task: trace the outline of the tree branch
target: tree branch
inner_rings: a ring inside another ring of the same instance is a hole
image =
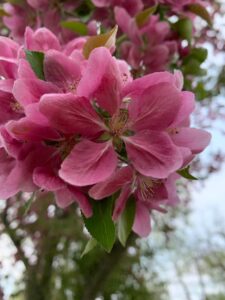
[[[24,264],[26,268],[26,270],[29,266],[29,262],[23,251],[21,246],[22,242],[22,241],[17,235],[15,230],[10,227],[10,224],[7,218],[8,207],[7,209],[7,206],[1,215],[0,213],[0,217],[5,228],[6,233],[7,233],[17,250],[17,253],[19,258]]]

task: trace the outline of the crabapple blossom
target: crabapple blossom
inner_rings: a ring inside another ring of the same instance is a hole
[[[125,9],[120,7],[116,7],[114,11],[115,13],[115,18],[117,23],[123,32],[129,37],[129,41],[124,42],[121,47],[121,53],[123,57],[133,68],[138,69],[143,63],[146,68],[147,73],[165,70],[166,66],[170,62],[172,57],[177,51],[177,42],[174,40],[170,40],[170,28],[167,22],[163,21],[159,21],[158,16],[151,16],[147,22],[140,28],[138,26],[135,19],[130,16]]]
[[[203,151],[210,141],[210,134],[203,130],[190,127],[190,116],[195,106],[194,94],[183,90],[183,77],[181,72],[154,72],[164,70],[176,50],[176,43],[170,40],[170,26],[155,15],[151,16],[142,27],[138,27],[134,17],[138,11],[142,10],[144,1],[133,1],[127,5],[126,1],[92,1],[98,7],[108,7],[115,4],[115,18],[122,31],[131,39],[120,46],[121,54],[126,61],[116,58],[112,53],[115,47],[107,47],[107,42],[103,43],[104,38],[100,37],[98,43],[92,47],[89,55],[85,55],[83,48],[90,40],[87,36],[74,38],[65,44],[58,35],[43,27],[36,30],[27,27],[19,43],[5,37],[0,37],[0,102],[2,106],[0,117],[0,197],[5,199],[19,192],[47,191],[54,193],[56,202],[59,207],[65,208],[74,202],[78,204],[84,216],[88,218],[92,216],[92,199],[103,202],[116,195],[112,217],[113,222],[118,221],[131,198],[135,199],[136,206],[133,230],[141,236],[147,236],[151,229],[149,212],[153,210],[165,212],[167,206],[175,206],[179,200],[176,191],[176,181],[180,178],[179,171],[187,166],[197,154]],[[49,1],[26,1],[31,9],[48,9]],[[133,78],[131,68],[138,68],[143,63],[146,72],[153,72],[140,78]],[[6,17],[6,24],[9,20],[12,28],[19,22],[13,13],[11,17]],[[12,4],[9,8],[15,12],[15,8]]]

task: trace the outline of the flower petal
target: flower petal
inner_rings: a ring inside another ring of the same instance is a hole
[[[65,208],[69,206],[70,205],[75,202],[75,200],[72,194],[69,190],[67,186],[66,187],[55,191],[54,195],[55,195],[56,204],[61,208]]]
[[[129,117],[133,125],[134,130],[142,130],[146,129],[155,130],[163,130],[169,127],[176,117],[181,105],[181,99],[180,92],[172,85],[168,83],[160,83],[146,89],[139,97],[132,98],[129,107]]]
[[[43,189],[47,191],[55,191],[64,188],[66,184],[56,175],[54,173],[50,168],[46,167],[39,167],[34,170],[33,177],[34,183],[42,189]]]
[[[64,92],[69,92],[69,91],[73,92],[76,91],[77,86],[81,76],[81,68],[78,62],[75,61],[68,57],[62,53],[54,50],[49,50],[45,56],[44,63],[44,72],[46,80],[53,83],[57,86],[63,89]]]
[[[72,193],[75,200],[78,204],[80,208],[83,213],[87,218],[91,217],[92,213],[92,208],[86,196],[77,188],[70,186],[68,187],[71,193]]]
[[[0,198],[5,199],[14,195],[19,191],[28,192],[34,191],[37,187],[33,181],[32,175],[35,168],[45,165],[52,155],[52,148],[32,143],[28,143],[23,145],[18,154],[16,160],[9,157],[5,151],[5,154],[0,151],[3,156],[0,155]]]
[[[144,204],[138,201],[137,200],[136,209],[135,219],[134,221],[133,228],[132,228],[135,233],[142,237],[147,237],[151,231],[151,226],[149,210]]]
[[[19,108],[17,112],[17,104],[13,97],[14,96],[10,93],[0,90],[0,104],[1,108],[0,113],[0,124],[4,124],[8,121],[13,119],[15,120],[21,117],[22,116],[22,112]]]
[[[22,142],[19,141],[12,137],[6,129],[6,128],[2,126],[0,129],[0,136],[1,148],[3,147],[10,156],[15,158],[17,157],[22,146]]]
[[[6,199],[16,194],[20,189],[20,183],[21,177],[18,177],[17,174],[18,168],[15,173],[16,162],[13,158],[9,157],[9,156],[3,148],[1,148],[0,151],[0,198],[2,199]]]
[[[26,79],[24,78],[31,79],[35,79],[33,80],[37,79],[37,77],[33,70],[32,70],[31,66],[28,61],[24,59],[20,59],[19,61],[18,72],[18,78],[21,79]]]
[[[53,49],[60,50],[61,47],[57,38],[51,31],[46,28],[40,28],[34,32],[31,28],[27,27],[25,33],[25,45],[27,49],[37,51],[46,51],[50,49]]]
[[[41,99],[40,106],[40,110],[48,119],[50,123],[55,128],[65,133],[72,134],[78,133],[87,136],[92,136],[97,134],[104,130],[104,124],[98,116],[92,107],[88,99],[82,97],[78,97],[71,94],[52,94],[44,95]]]
[[[27,105],[32,103],[39,102],[40,99],[43,94],[50,93],[58,92],[58,91],[57,87],[52,84],[51,83],[36,79],[19,79],[15,81],[15,82],[13,90],[13,94],[15,98],[21,105],[25,107]]]
[[[18,60],[14,58],[9,58],[0,56],[0,75],[7,79],[15,79],[17,75],[18,65],[17,66]]]
[[[172,173],[167,179],[165,183],[166,189],[167,187],[168,195],[168,199],[166,203],[168,205],[173,206],[177,205],[180,201],[177,192],[176,182],[180,177],[181,176],[176,173]]]
[[[142,131],[133,136],[129,137],[122,137],[125,142],[128,155],[129,158],[137,171],[146,176],[150,176],[156,178],[165,178],[171,173],[179,169],[182,165],[183,161],[182,156],[178,148],[174,145],[169,136],[169,135],[163,132],[147,131]]]
[[[59,134],[53,129],[50,127],[44,126],[34,123],[27,118],[23,118],[17,121],[11,121],[7,123],[6,128],[11,134],[12,136],[18,140],[29,141],[35,141],[52,140],[56,140],[60,138]]]
[[[161,83],[168,83],[172,85],[179,90],[177,82],[177,75],[175,76],[174,74],[167,72],[156,72],[151,74],[150,74],[134,80],[134,81],[126,85],[122,92],[122,97],[129,96],[136,96],[141,95],[143,91],[151,86]]]
[[[59,173],[60,177],[64,180],[72,185],[79,186],[84,186],[94,184],[105,180],[111,176],[115,169],[117,165],[117,157],[112,146],[110,142],[102,143],[95,143],[91,141],[87,140],[83,140],[73,148],[71,152],[62,164]]]
[[[25,112],[25,115],[33,122],[37,124],[39,124],[43,126],[50,126],[49,123],[48,119],[40,112],[40,107],[39,103],[31,103],[33,104],[29,104],[24,108]]]
[[[77,90],[78,95],[83,96],[87,98],[94,98],[101,107],[111,114],[115,113],[120,103],[120,92],[122,85],[122,78],[119,67],[107,48],[103,47],[100,47],[93,50],[90,55],[88,62],[87,67],[79,84]]]
[[[180,108],[173,122],[170,126],[171,127],[177,127],[175,126],[181,127],[186,125],[187,121],[188,119],[189,121],[190,114],[194,111],[195,107],[195,97],[193,93],[185,91],[186,92],[181,92],[181,99],[182,99]]]
[[[172,139],[177,146],[189,148],[192,152],[194,154],[200,153],[201,152],[207,147],[210,142],[211,138],[211,134],[204,130],[193,128],[187,128],[186,127],[179,129],[178,133],[171,136]]]
[[[123,167],[115,172],[111,177],[106,180],[95,185],[89,190],[89,195],[96,200],[102,199],[111,195],[120,189],[126,184],[131,182],[133,174],[133,171],[131,167]]]
[[[86,217],[90,217],[92,214],[92,208],[86,196],[78,189],[74,187],[68,186],[55,192],[56,202],[59,207],[64,208],[68,207],[70,205],[75,202],[77,202],[81,210]]]
[[[0,90],[1,92],[12,93],[12,92],[14,81],[13,79],[3,79],[5,80],[0,80]]]
[[[130,186],[128,185],[126,185],[122,190],[119,196],[116,201],[115,207],[113,213],[112,219],[115,221],[117,220],[122,213],[125,208],[126,204],[127,201],[131,192]]]

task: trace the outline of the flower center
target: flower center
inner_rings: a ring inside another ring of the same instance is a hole
[[[75,136],[73,136],[69,138],[62,142],[64,143],[61,144],[60,151],[62,159],[65,159],[69,154],[77,142],[77,137]]]
[[[74,82],[70,82],[67,87],[68,91],[72,92],[70,93],[75,93],[80,80],[75,80]]]
[[[179,133],[179,129],[177,128],[169,128],[167,131],[169,134],[174,135]]]
[[[19,104],[21,103],[17,102],[13,97],[13,100],[10,102],[10,106],[13,111],[17,113],[23,113],[23,107]]]
[[[128,111],[125,109],[120,109],[118,113],[114,116],[113,117],[110,122],[110,127],[112,135],[117,137],[121,136],[126,129],[126,124],[128,120],[129,114],[128,116]]]
[[[154,188],[154,184],[153,182],[150,178],[144,177],[142,177],[139,183],[140,188],[142,197],[145,200],[149,200],[147,199],[151,198],[154,193],[153,186]]]
[[[142,198],[144,201],[148,201],[152,198],[154,197],[155,191],[155,187],[157,184],[161,184],[161,181],[159,180],[153,179],[149,177],[147,177],[140,175],[139,178],[138,182],[140,191]]]

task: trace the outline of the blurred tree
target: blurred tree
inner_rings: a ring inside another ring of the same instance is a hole
[[[1,213],[1,218],[3,225],[1,229],[1,233],[7,232],[17,250],[15,256],[15,261],[22,261],[25,267],[23,280],[24,284],[21,290],[16,290],[10,299],[39,300],[68,300],[72,299],[83,300],[94,300],[97,296],[101,296],[105,299],[136,299],[140,297],[145,300],[164,299],[167,294],[166,289],[163,282],[158,278],[156,273],[151,273],[151,282],[146,282],[144,273],[140,263],[140,246],[136,242],[134,236],[131,237],[126,248],[117,243],[110,254],[97,247],[81,259],[81,255],[88,240],[88,235],[82,230],[82,223],[75,206],[72,206],[68,209],[64,211],[56,207],[49,194],[41,193],[36,201],[32,203],[28,213],[24,215],[24,195],[21,194],[13,199],[9,199]],[[27,243],[31,243],[31,248],[27,254]]]

